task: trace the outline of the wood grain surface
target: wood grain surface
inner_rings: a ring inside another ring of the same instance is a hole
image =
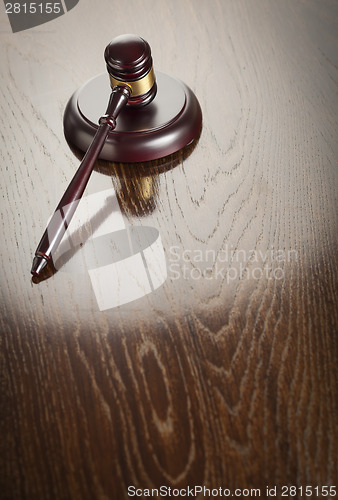
[[[267,498],[266,487],[278,487],[277,498],[282,498],[282,486],[319,486],[312,498],[323,498],[321,487],[337,484],[337,123],[337,5],[335,1],[205,0],[130,0],[126,2],[81,0],[75,8],[52,22],[13,35],[1,4],[0,42],[1,240],[1,450],[1,499],[116,500],[128,498],[128,486],[147,488],[200,486],[233,490],[260,488],[262,498]],[[63,110],[71,94],[86,80],[105,70],[103,52],[109,40],[122,33],[138,33],[151,44],[155,68],[185,81],[197,95],[204,115],[201,138],[187,151],[150,165],[112,165],[99,163],[88,188],[88,194],[114,188],[120,214],[126,226],[152,226],[159,231],[166,258],[168,276],[165,283],[147,296],[100,312],[87,273],[71,273],[62,269],[37,285],[30,281],[32,255],[48,220],[77,167],[78,158],[65,142],[62,125]],[[295,498],[305,497],[298,488]]]

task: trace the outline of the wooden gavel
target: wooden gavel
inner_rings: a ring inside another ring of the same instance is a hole
[[[201,128],[202,116],[198,101],[190,89],[181,82],[163,74],[159,74],[161,82],[161,97],[157,97],[158,88],[153,67],[150,45],[142,38],[135,35],[123,35],[116,38],[106,46],[104,55],[110,79],[111,92],[106,112],[99,120],[98,130],[92,126],[80,110],[80,106],[74,95],[67,105],[65,116],[67,117],[65,129],[73,143],[80,142],[80,148],[83,149],[82,136],[90,137],[94,129],[95,134],[79,167],[57,207],[46,229],[36,250],[31,270],[32,276],[39,276],[44,267],[50,262],[68,227],[86,187],[95,164],[107,140],[112,137],[112,133],[117,125],[117,119],[122,111],[126,109],[124,121],[129,129],[117,135],[117,147],[122,153],[124,161],[144,161],[164,156],[178,150],[193,140]],[[144,123],[149,123],[149,130],[144,128]],[[141,119],[142,127],[137,123]],[[82,131],[89,128],[89,133]]]

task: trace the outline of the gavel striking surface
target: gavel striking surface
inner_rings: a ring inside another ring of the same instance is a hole
[[[186,84],[164,73],[156,72],[157,92],[155,98],[148,104],[139,108],[124,108],[118,118],[115,130],[110,132],[100,155],[100,159],[121,162],[139,162],[149,161],[169,155],[179,150],[191,142],[198,134],[202,125],[202,114],[200,106],[195,95]],[[64,129],[67,140],[81,150],[86,151],[95,134],[98,127],[97,118],[102,115],[111,90],[107,73],[103,73],[90,80],[74,93],[66,107],[64,118]]]

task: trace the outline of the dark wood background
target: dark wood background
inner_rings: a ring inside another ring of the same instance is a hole
[[[37,28],[12,34],[2,5],[0,26],[1,254],[1,499],[124,500],[129,485],[146,488],[204,485],[210,488],[261,488],[286,485],[334,485],[337,480],[337,228],[336,224],[337,162],[337,78],[336,5],[335,1],[208,0],[130,0],[126,2],[81,0],[68,14]],[[79,163],[63,137],[62,115],[70,94],[87,79],[104,71],[103,49],[110,40],[121,33],[137,33],[150,42],[156,68],[182,79],[197,93],[203,112],[203,131],[191,155],[175,155],[165,166],[102,166],[94,175],[88,192],[115,186],[125,224],[153,226],[160,231],[169,269],[167,281],[152,294],[116,308],[99,312],[88,278],[61,271],[37,285],[30,283],[31,258],[46,223]],[[170,247],[204,253],[208,251],[268,252],[269,275],[251,275],[256,263],[246,260],[247,273],[236,279],[192,279],[189,273],[199,264],[180,261],[180,278],[176,280],[170,271]],[[291,258],[278,263],[269,253],[273,249],[293,253]],[[152,188],[151,200],[142,197],[141,178]],[[273,279],[273,270],[282,267],[282,279]],[[183,277],[183,264],[187,266],[189,276]]]

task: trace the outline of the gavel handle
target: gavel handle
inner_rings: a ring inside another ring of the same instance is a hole
[[[109,132],[115,128],[117,116],[127,103],[130,96],[130,89],[125,86],[115,86],[112,90],[105,115],[100,118],[99,123],[99,127],[80,165],[63,196],[58,205],[44,233],[36,250],[31,270],[31,274],[35,276],[39,275],[48,262],[52,260],[53,255],[61,241],[76,210],[78,204],[83,194],[92,172],[95,163],[103,147]]]

